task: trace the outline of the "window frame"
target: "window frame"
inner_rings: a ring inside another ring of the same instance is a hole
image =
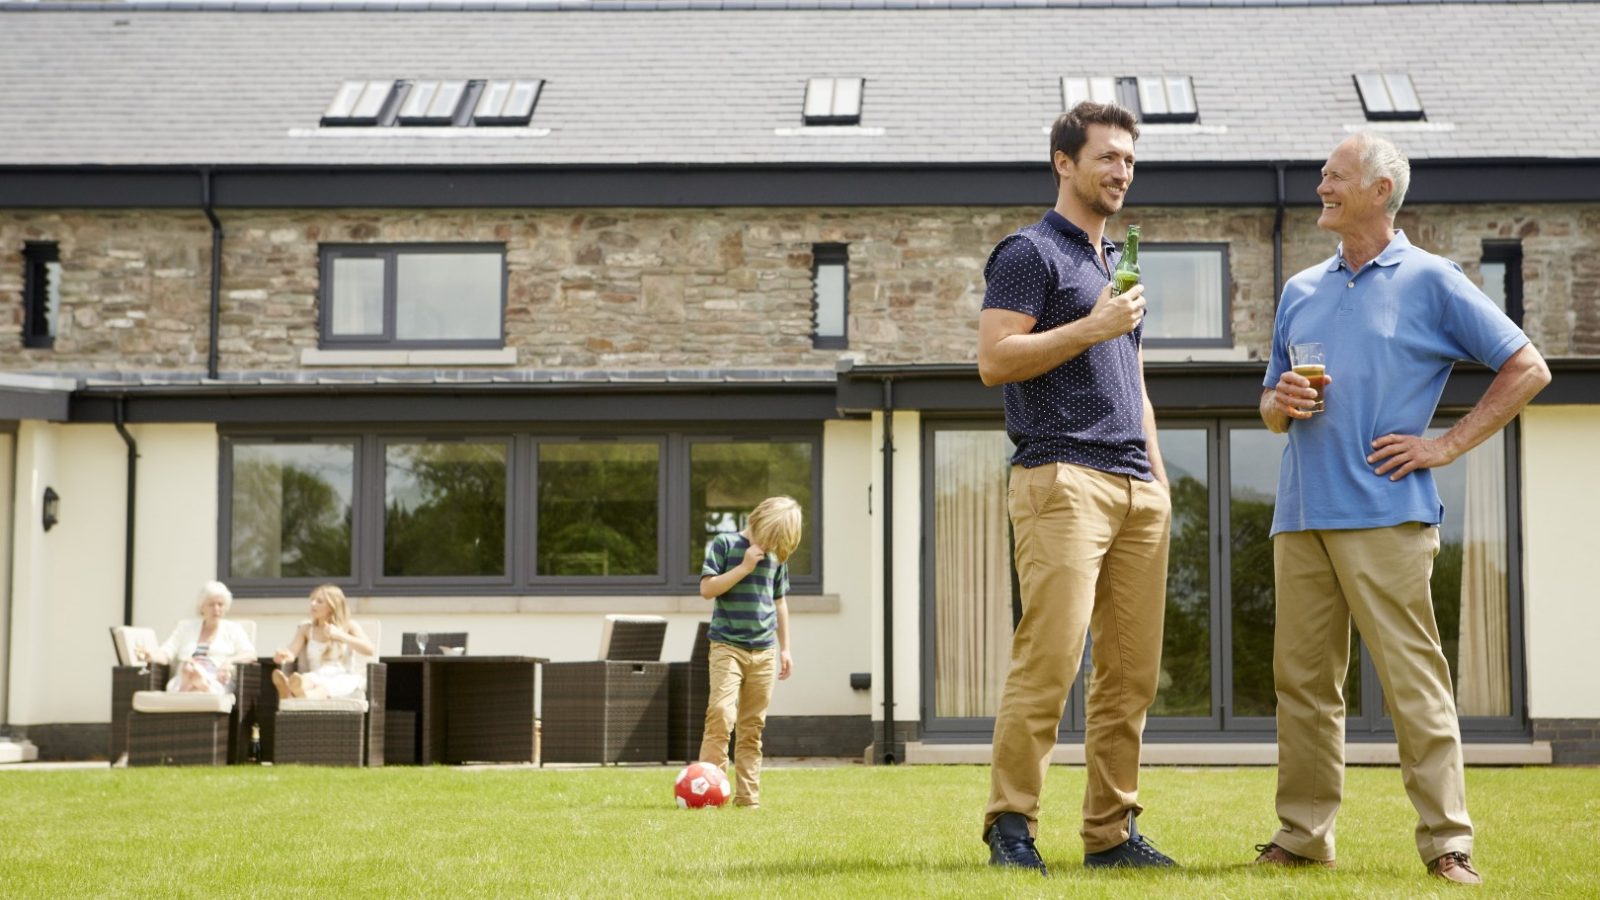
[[[318,318],[319,348],[328,350],[471,349],[503,349],[505,345],[509,278],[506,245],[502,242],[404,243],[330,243],[319,244],[319,295]],[[454,255],[495,253],[499,259],[498,335],[494,338],[469,339],[401,340],[396,337],[398,313],[398,258],[403,255]],[[378,259],[384,263],[383,297],[383,327],[380,335],[336,335],[332,333],[334,313],[334,265],[340,259]]]
[[[850,284],[849,243],[815,243],[812,248],[812,341],[814,349],[840,350],[849,348],[849,300]],[[839,265],[843,272],[843,285],[841,317],[842,334],[837,335],[823,335],[818,332],[821,311],[820,284],[821,268],[826,265]]]
[[[466,426],[385,425],[336,429],[297,426],[239,425],[224,428],[219,435],[217,572],[231,573],[234,448],[240,445],[312,444],[331,443],[352,445],[351,574],[345,577],[287,578],[225,578],[239,597],[271,597],[304,593],[320,583],[335,583],[349,593],[391,596],[459,596],[552,595],[587,596],[698,594],[700,573],[676,570],[689,553],[690,446],[695,443],[731,442],[808,443],[811,448],[811,507],[807,511],[804,540],[810,542],[814,572],[790,578],[791,594],[816,594],[822,591],[825,563],[822,543],[823,495],[823,430],[821,424],[755,421],[707,428],[639,425],[577,425],[570,427],[500,429]],[[507,440],[507,576],[383,576],[385,449],[396,442],[480,442]],[[658,572],[653,575],[607,576],[537,575],[538,445],[542,443],[640,443],[655,442],[660,445]]]
[[[1523,327],[1525,314],[1524,303],[1523,248],[1519,240],[1484,240],[1479,264],[1487,262],[1505,265],[1505,278],[1503,287],[1505,299],[1505,313],[1519,328]]]
[[[235,593],[242,596],[259,587],[270,585],[276,589],[272,593],[305,592],[323,583],[346,585],[359,576],[360,538],[366,513],[360,501],[364,465],[361,441],[353,435],[321,431],[305,431],[297,434],[256,434],[247,432],[219,435],[219,484],[218,571]],[[232,560],[234,464],[233,449],[241,445],[290,446],[316,444],[346,445],[352,448],[350,574],[342,577],[327,576],[262,578],[234,575],[231,568]]]
[[[35,349],[53,349],[61,311],[57,308],[52,316],[49,306],[49,266],[54,263],[60,269],[59,243],[55,242],[29,241],[23,245],[24,273],[22,340],[23,347]],[[41,333],[38,326],[43,321],[44,328]],[[56,287],[59,296],[60,285],[58,280]]]
[[[1220,252],[1221,296],[1221,334],[1217,337],[1205,337],[1158,338],[1146,335],[1142,337],[1142,345],[1153,348],[1233,348],[1235,340],[1232,325],[1232,304],[1231,245],[1227,242],[1164,242],[1140,241],[1141,258],[1153,252],[1158,254],[1163,251],[1193,252],[1214,250]],[[1152,302],[1160,303],[1160,296],[1154,296]]]

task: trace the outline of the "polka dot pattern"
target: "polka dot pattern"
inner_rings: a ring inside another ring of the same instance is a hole
[[[1095,345],[1078,356],[1036,378],[1003,386],[1007,430],[1017,449],[1012,462],[1030,468],[1058,461],[1152,480],[1142,423],[1143,399],[1138,359],[1143,324],[1130,333]],[[983,307],[1011,310],[1036,318],[1035,334],[1085,317],[1110,279],[1086,233],[1052,210],[1038,223],[1022,229],[999,242],[985,268],[987,286]],[[1117,249],[1108,239],[1103,245],[1109,268],[1116,266]]]

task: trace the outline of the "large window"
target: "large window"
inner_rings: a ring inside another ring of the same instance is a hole
[[[468,594],[555,591],[565,593],[696,591],[705,544],[719,531],[743,528],[754,505],[769,495],[788,494],[800,502],[807,528],[791,563],[791,582],[797,592],[821,589],[818,434],[766,427],[748,436],[673,432],[615,436],[514,433],[428,436],[376,433],[293,436],[242,431],[225,436],[222,462],[225,502],[219,568],[242,595],[272,595],[326,580],[365,592]]]
[[[1148,302],[1142,339],[1151,346],[1232,346],[1228,252],[1225,244],[1146,243],[1140,246],[1139,263]]]
[[[1275,708],[1272,662],[1275,603],[1271,525],[1285,436],[1271,434],[1252,420],[1177,420],[1164,417],[1159,437],[1174,496],[1163,651],[1159,685],[1147,728],[1153,734],[1207,730],[1261,738],[1273,733]],[[1011,446],[996,422],[933,422],[925,425],[925,666],[926,727],[929,732],[978,737],[990,732],[1009,660],[1011,632],[1020,600],[1013,571],[1006,493]],[[1513,577],[1517,513],[1506,431],[1434,474],[1446,512],[1431,580],[1435,612],[1465,731],[1488,734],[1512,732],[1522,727],[1519,582]],[[1388,739],[1394,732],[1373,663],[1352,626],[1352,662],[1345,684],[1348,734]],[[1061,731],[1075,735],[1083,730],[1083,677],[1068,698]],[[1449,424],[1443,420],[1428,435],[1437,437]],[[1092,678],[1086,650],[1085,678]]]
[[[248,444],[233,448],[229,525],[230,577],[236,579],[339,579],[351,575],[354,474],[354,443],[329,441],[285,444]]]
[[[504,248],[499,245],[456,245],[326,245],[322,246],[321,336],[325,348],[452,347],[502,347],[505,282]]]

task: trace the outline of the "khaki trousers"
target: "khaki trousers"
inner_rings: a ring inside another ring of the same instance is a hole
[[[1014,635],[1010,668],[995,721],[991,795],[984,817],[984,837],[1000,813],[1015,812],[1026,816],[1031,833],[1037,835],[1040,796],[1068,694],[1080,665],[1086,630],[1092,633],[1093,675],[1087,698],[1085,748],[1087,765],[1082,834],[1086,852],[1099,852],[1128,840],[1128,810],[1138,813],[1138,772],[1144,719],[1157,690],[1162,639],[1171,509],[1170,493],[1161,484],[1059,462],[1011,472],[1008,505],[1014,528],[1023,613]]]
[[[1433,563],[1439,548],[1438,528],[1413,522],[1386,528],[1279,533],[1274,539],[1276,610],[1274,654],[1279,764],[1276,806],[1282,828],[1271,840],[1293,853],[1321,861],[1335,858],[1334,821],[1341,801],[1344,776],[1344,684],[1349,665],[1352,617],[1371,654],[1393,717],[1405,790],[1420,817],[1414,834],[1419,855],[1428,863],[1448,852],[1471,853],[1473,830],[1467,813],[1459,728],[1448,666],[1441,646],[1429,589]]]
[[[736,778],[734,801],[738,806],[759,806],[762,735],[777,673],[777,650],[773,648],[753,651],[713,641],[709,649],[709,699],[699,760],[727,767],[729,736],[736,726],[737,740],[734,751]]]

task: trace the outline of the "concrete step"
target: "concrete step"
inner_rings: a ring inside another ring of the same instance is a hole
[[[9,738],[0,738],[0,764],[37,761],[38,753],[36,746],[27,740],[20,740]]]

